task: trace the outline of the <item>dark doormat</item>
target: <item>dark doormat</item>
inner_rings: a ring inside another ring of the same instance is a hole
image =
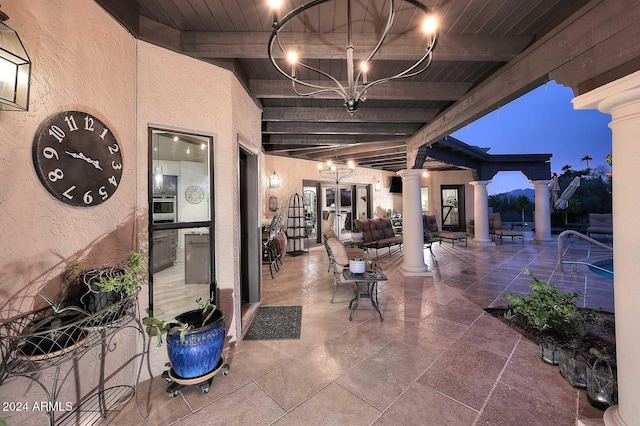
[[[243,339],[247,340],[287,339],[300,339],[301,317],[302,306],[278,306],[276,307],[259,307],[257,312]]]

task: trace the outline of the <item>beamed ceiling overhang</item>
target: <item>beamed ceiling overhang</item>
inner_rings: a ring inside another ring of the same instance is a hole
[[[640,69],[640,0],[552,0],[541,2],[506,2],[502,0],[422,0],[440,17],[440,37],[430,67],[418,76],[374,87],[367,94],[367,99],[353,115],[347,114],[342,100],[330,95],[319,98],[303,98],[295,94],[290,83],[274,69],[266,54],[272,19],[265,0],[126,0],[95,0],[137,38],[231,70],[262,110],[263,148],[269,154],[318,161],[355,161],[362,166],[394,171],[410,167],[436,170],[473,169],[479,178],[489,176],[496,167],[506,170],[514,164],[509,158],[485,157],[460,145],[450,146],[441,143],[451,133],[551,79],[572,88],[577,95]],[[297,26],[285,36],[307,46],[305,56],[319,68],[346,80],[344,56],[345,18],[327,3],[307,17],[307,26]],[[394,29],[374,62],[372,75],[400,70],[421,55],[419,39]],[[354,33],[355,58],[372,47],[372,30],[380,20],[378,0],[352,3],[359,30]],[[530,175],[539,180],[541,171],[523,163],[516,166],[530,169]],[[426,154],[429,146],[438,151],[440,158]],[[289,0],[289,8],[303,4],[303,0]],[[491,145],[491,135],[487,135],[486,144]],[[536,147],[522,147],[523,153]],[[547,164],[539,158],[532,163]]]

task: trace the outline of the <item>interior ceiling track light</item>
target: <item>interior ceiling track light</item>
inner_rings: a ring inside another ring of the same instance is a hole
[[[358,47],[353,45],[353,26],[351,0],[316,0],[293,9],[279,19],[277,10],[283,0],[269,0],[273,13],[273,30],[269,39],[268,48],[269,58],[277,70],[292,82],[294,92],[300,96],[312,97],[332,92],[344,99],[344,104],[350,113],[355,112],[360,102],[365,102],[367,90],[375,86],[402,78],[412,77],[426,70],[431,63],[432,55],[437,43],[438,36],[436,19],[430,9],[416,0],[402,0],[398,2],[410,5],[423,15],[423,22],[421,28],[424,35],[424,54],[404,70],[392,75],[380,76],[372,71],[372,62],[392,30],[396,16],[396,0],[390,0],[386,24],[380,35],[372,34],[378,41],[369,53],[357,51]],[[329,73],[314,67],[304,62],[305,52],[309,56],[312,52],[303,51],[305,46],[303,40],[298,40],[299,45],[286,45],[282,40],[289,31],[284,29],[297,17],[308,28],[308,20],[305,16],[304,12],[328,1],[347,2],[347,23],[346,44],[344,48],[346,53],[347,81],[343,82]],[[301,68],[309,71],[309,75],[316,75],[319,80],[301,79],[298,75]],[[354,66],[354,57],[363,58],[358,67]],[[368,75],[375,75],[376,79],[369,81]],[[310,90],[304,92],[299,91],[303,87]]]

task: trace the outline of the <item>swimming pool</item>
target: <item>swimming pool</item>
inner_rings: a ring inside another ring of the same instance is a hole
[[[606,271],[600,269],[592,267],[594,266],[589,266],[589,269],[593,272],[606,278],[613,280],[613,259],[606,259],[593,262],[593,265],[598,266]]]

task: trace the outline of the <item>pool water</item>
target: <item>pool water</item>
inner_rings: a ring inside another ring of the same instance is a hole
[[[590,266],[589,265],[589,269],[594,273],[609,279],[613,280],[613,259],[607,259],[593,262],[593,264],[611,272],[609,273]]]

